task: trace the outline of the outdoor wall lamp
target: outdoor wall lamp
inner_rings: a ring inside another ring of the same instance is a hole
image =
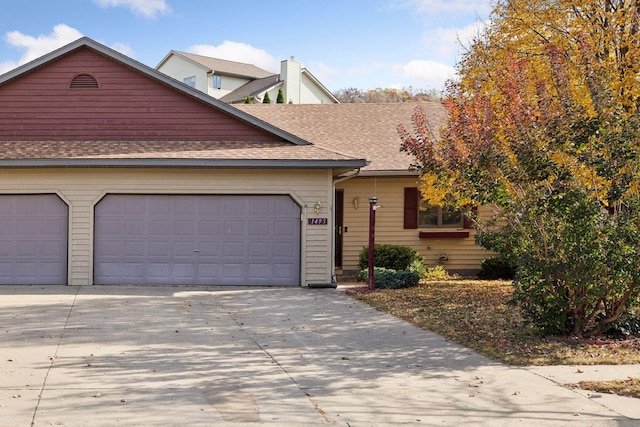
[[[359,203],[359,199],[358,197],[354,197],[352,202],[353,208],[357,210],[358,208]]]
[[[320,213],[321,205],[320,201],[316,201],[315,205],[314,206],[314,211],[317,216]]]

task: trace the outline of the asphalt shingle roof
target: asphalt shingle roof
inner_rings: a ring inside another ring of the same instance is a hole
[[[256,66],[255,65],[226,60],[188,53],[175,51],[171,52],[183,56],[211,70],[216,74],[222,74],[238,76],[243,76],[258,79],[274,75],[274,73],[267,71]]]
[[[262,120],[310,142],[316,146],[357,158],[365,158],[372,163],[362,169],[364,173],[397,172],[407,172],[414,160],[409,154],[400,151],[401,141],[396,127],[402,123],[409,131],[413,127],[411,119],[417,106],[423,109],[433,129],[437,132],[445,122],[446,112],[440,103],[426,102],[424,103],[399,103],[377,104],[373,103],[347,104],[237,104],[236,107]]]
[[[305,161],[324,160],[354,160],[353,157],[310,145],[302,146],[286,142],[276,143],[261,142],[187,141],[0,141],[0,160],[57,159],[190,159],[213,160],[301,160]]]
[[[233,103],[245,100],[247,96],[254,97],[259,94],[272,88],[280,82],[280,75],[273,75],[260,79],[253,80],[220,98],[220,100],[224,102]]]

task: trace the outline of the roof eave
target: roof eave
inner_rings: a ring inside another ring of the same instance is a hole
[[[73,158],[71,159],[0,159],[0,168],[42,168],[65,167],[133,167],[206,168],[315,168],[359,168],[365,166],[368,162],[363,159],[324,160],[280,159],[272,160],[250,159],[191,159],[157,158],[141,159],[121,158],[99,159]]]
[[[202,69],[207,73],[212,73],[213,71],[208,67],[194,60],[183,55],[179,51],[171,50],[160,62],[155,68],[155,70],[159,70],[160,67],[172,56],[177,56],[190,63]]]
[[[420,176],[420,172],[407,169],[399,170],[374,170],[362,169],[359,175],[361,177],[413,177]]]

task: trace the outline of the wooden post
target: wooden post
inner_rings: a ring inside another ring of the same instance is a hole
[[[375,211],[377,208],[377,197],[370,197],[369,200],[370,207],[369,224],[369,236],[368,259],[368,289],[372,291],[375,287],[374,278],[374,257],[375,235]]]

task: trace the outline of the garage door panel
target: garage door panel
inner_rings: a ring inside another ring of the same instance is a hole
[[[142,284],[283,285],[300,285],[300,208],[287,196],[165,195],[108,195],[95,208],[95,269],[94,280],[95,284],[138,283]],[[113,242],[119,240],[140,244],[136,258],[113,253]],[[289,264],[289,277],[282,274],[275,278],[272,266],[274,262]],[[138,233],[118,234],[124,221],[136,221]],[[111,269],[107,275],[101,265],[110,263],[122,265],[120,275]],[[126,264],[140,263],[146,267],[125,272]],[[277,255],[284,242],[287,253],[283,256]],[[285,230],[279,237],[276,230],[279,226]]]
[[[235,215],[242,216],[245,212],[245,199],[241,198],[236,198],[234,199],[229,199],[224,201],[223,206],[223,211],[225,215]]]
[[[116,230],[123,233],[127,235],[143,235],[145,232],[145,222],[142,220],[125,220],[122,225],[118,224]],[[109,223],[114,223],[114,220]]]
[[[0,255],[3,259],[3,265],[0,269],[0,284],[67,284],[67,253],[68,207],[60,198],[53,194],[38,194],[36,195],[0,195]]]
[[[211,242],[205,242],[201,241],[198,248],[200,250],[199,255],[201,259],[208,257],[218,257],[220,253],[220,242],[215,241]]]
[[[283,279],[283,280],[290,276],[293,272],[290,264],[273,264],[272,268],[273,276],[278,279]]]
[[[268,258],[270,255],[270,245],[266,242],[249,242],[249,255],[253,258]]]
[[[224,242],[224,248],[223,255],[225,258],[234,257],[242,257],[244,254],[244,242]]]
[[[181,219],[174,222],[175,226],[174,233],[176,236],[181,234],[189,236],[193,235],[195,231],[195,227],[197,224],[191,219]]]
[[[144,255],[145,245],[141,242],[130,241],[126,241],[121,245],[118,244],[114,245],[109,245],[117,250],[109,250],[110,255],[117,255],[120,248],[124,256],[129,257],[139,257]],[[108,249],[112,249],[111,247]]]

